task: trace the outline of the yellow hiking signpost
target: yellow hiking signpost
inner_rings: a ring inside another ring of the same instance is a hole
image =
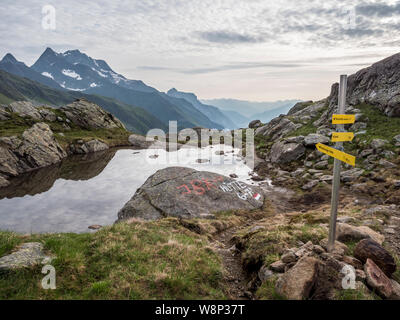
[[[331,137],[331,141],[334,142],[347,142],[352,141],[354,137],[354,133],[350,132],[333,132]]]
[[[355,166],[355,157],[331,147],[325,145],[320,143],[319,143],[315,145],[319,151],[337,159],[341,161],[349,164],[353,166]]]
[[[334,248],[336,236],[336,225],[339,197],[341,162],[344,162],[353,166],[355,166],[355,157],[342,151],[343,149],[343,142],[348,141],[352,141],[354,137],[354,134],[350,132],[344,132],[344,124],[351,124],[355,122],[355,115],[346,115],[345,112],[347,81],[347,75],[341,75],[340,79],[338,99],[338,114],[333,114],[332,119],[332,124],[337,125],[337,132],[332,133],[332,137],[331,141],[336,143],[334,148],[320,143],[316,144],[316,148],[321,152],[335,158],[334,163],[332,188],[331,209],[331,213],[329,229],[328,246],[327,250],[331,253]]]
[[[332,124],[353,124],[355,121],[355,115],[337,114],[333,114],[332,117]]]

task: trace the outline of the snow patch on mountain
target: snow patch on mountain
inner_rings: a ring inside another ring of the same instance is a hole
[[[45,76],[54,80],[54,78],[51,73],[45,72],[40,73],[44,76]]]
[[[64,75],[69,77],[74,78],[77,80],[82,80],[81,76],[73,70],[65,69],[63,69],[62,72]]]
[[[99,74],[101,77],[105,78],[109,77],[108,76],[101,72],[92,67],[91,69]]]

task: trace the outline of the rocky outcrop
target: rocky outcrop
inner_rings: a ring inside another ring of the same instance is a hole
[[[60,108],[60,110],[64,112],[67,118],[73,123],[78,126],[82,128],[90,129],[91,128],[102,129],[125,128],[121,121],[119,120],[110,113],[107,112],[97,105],[86,100],[86,99],[81,98],[70,104]]]
[[[0,173],[8,177],[17,175],[34,169],[51,165],[58,162],[67,156],[66,152],[61,147],[55,139],[53,133],[48,125],[44,123],[36,123],[31,128],[24,131],[21,138],[15,136],[9,137],[4,137],[0,139]]]
[[[243,209],[249,210],[259,208],[263,205],[264,197],[261,191],[257,188],[224,176],[210,172],[198,171],[189,168],[181,167],[170,167],[158,171],[153,175],[137,190],[135,194],[118,213],[118,220],[122,220],[130,218],[135,218],[151,220],[169,216],[180,217],[212,217],[214,213],[228,210]]]
[[[77,154],[81,154],[97,152],[102,151],[109,149],[108,145],[105,143],[96,139],[95,139],[85,142],[82,140],[78,140],[75,144],[71,144],[69,147],[71,153]]]
[[[261,135],[273,141],[283,137],[287,134],[297,129],[303,125],[299,124],[295,124],[290,120],[283,115],[270,121],[267,125],[257,128],[254,135]]]
[[[287,141],[279,141],[274,144],[271,149],[269,156],[270,161],[273,163],[286,163],[291,162],[298,159],[303,156],[305,152],[305,148],[303,144],[297,143],[287,143]]]
[[[379,107],[387,116],[394,117],[400,117],[400,72],[399,68],[400,64],[400,54],[396,54],[376,63],[369,67],[363,69],[348,77],[347,96],[347,100],[350,105],[356,105],[360,103],[367,103]],[[331,94],[328,99],[331,106],[337,105],[338,85],[337,83],[332,86]]]
[[[79,99],[74,102],[56,111],[49,107],[35,107],[31,102],[23,101],[14,102],[7,106],[3,105],[0,106],[0,120],[6,121],[11,118],[13,112],[23,118],[28,118],[26,123],[35,122],[32,127],[24,131],[21,136],[6,136],[0,138],[0,187],[5,187],[9,185],[9,178],[35,169],[48,166],[59,162],[69,154],[81,154],[97,152],[107,150],[109,147],[105,142],[98,139],[86,140],[76,140],[71,144],[66,146],[65,151],[54,137],[49,124],[39,121],[45,121],[53,125],[51,122],[59,122],[55,127],[59,129],[60,123],[65,130],[77,129],[74,125],[79,127],[79,129],[112,129],[119,128],[124,129],[123,124],[115,117],[98,106],[84,99]],[[57,132],[61,136],[65,136],[63,132]]]
[[[297,103],[289,110],[288,115],[293,115],[309,106],[309,105],[313,103],[313,101],[307,101],[303,102],[299,102]]]
[[[15,252],[4,256],[0,258],[0,271],[7,271],[17,269],[30,267],[39,264],[47,264],[51,262],[54,257],[49,256],[45,254],[43,244],[36,242],[28,242],[30,243],[25,243],[18,247]]]
[[[327,137],[323,135],[319,134],[308,134],[304,139],[304,145],[307,147],[312,147],[316,145],[317,143],[321,143],[326,144],[330,142],[330,139]]]
[[[254,129],[258,128],[262,126],[262,122],[259,120],[254,120],[249,123],[249,128]]]
[[[22,117],[26,117],[28,116],[36,120],[42,120],[42,117],[40,113],[36,107],[30,102],[26,101],[18,101],[10,104],[7,108],[10,112],[17,113]]]

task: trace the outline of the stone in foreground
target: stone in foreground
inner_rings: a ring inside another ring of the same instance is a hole
[[[264,197],[261,191],[257,188],[224,176],[214,173],[196,170],[184,167],[170,167],[158,171],[153,175],[139,188],[135,194],[118,213],[118,221],[131,218],[137,218],[147,220],[152,220],[169,216],[190,218],[199,217],[210,218],[215,213],[228,210],[237,210],[244,209],[248,210],[260,208],[263,205]]]
[[[44,253],[44,249],[42,244],[37,242],[31,242],[29,243],[25,243],[20,246],[17,251],[5,256],[0,258],[0,271],[4,271],[22,268],[29,267],[42,263],[42,264],[51,263],[52,258],[48,256]]]
[[[390,253],[380,245],[376,242],[371,239],[365,239],[360,241],[357,245],[354,250],[354,256],[361,261],[365,263],[368,258],[374,261],[383,272],[389,277],[396,271],[396,264],[394,259]]]
[[[344,223],[338,223],[336,231],[336,239],[343,242],[355,240],[360,240],[370,238],[377,242],[377,243],[382,244],[384,240],[384,236],[376,232],[370,228],[366,226],[359,226],[361,227],[354,226]]]
[[[391,297],[393,293],[393,289],[391,281],[384,273],[372,260],[368,258],[364,266],[364,270],[367,278],[367,282],[369,286],[377,292],[382,297],[387,299]]]
[[[276,289],[279,294],[284,297],[291,300],[300,300],[309,298],[312,289],[314,285],[318,275],[319,262],[316,258],[310,257],[305,257],[300,259],[296,265],[287,272],[281,276],[278,280],[276,284]]]

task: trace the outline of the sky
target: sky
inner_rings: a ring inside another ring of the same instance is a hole
[[[31,66],[48,46],[59,52],[74,49],[78,49],[96,59],[103,59],[117,72],[131,79],[141,80],[163,92],[173,87],[181,91],[194,92],[200,99],[229,98],[254,101],[271,101],[289,99],[318,100],[329,95],[331,85],[339,79],[340,74],[351,74],[373,63],[400,51],[400,1],[379,1],[285,0],[281,1],[253,0],[100,0],[93,1],[68,0],[1,0],[0,25],[0,56],[10,52],[19,60]],[[43,20],[48,21],[48,11],[41,11],[49,5],[55,8],[55,30],[43,27]]]

